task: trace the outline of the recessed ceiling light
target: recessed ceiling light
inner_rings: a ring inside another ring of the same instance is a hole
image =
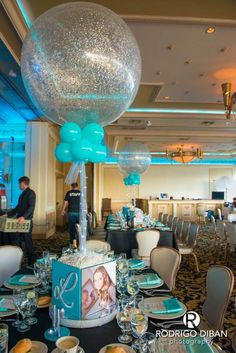
[[[188,59],[190,60],[186,60],[185,63],[187,65],[191,64],[192,62],[192,60]]]
[[[157,71],[156,74],[157,75],[161,75],[161,71]]]
[[[215,31],[215,27],[211,27],[211,26],[207,28],[206,31],[207,34],[213,34]]]
[[[164,96],[164,99],[167,100],[171,97],[168,96]]]

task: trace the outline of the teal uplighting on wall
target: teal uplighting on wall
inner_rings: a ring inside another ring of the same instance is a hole
[[[192,162],[184,164],[185,163],[180,163],[164,158],[152,158],[151,165],[177,165],[181,166],[192,165],[225,165],[236,166],[236,158],[226,159],[227,160],[221,159],[208,159],[196,160]],[[105,164],[117,164],[117,158],[108,158]]]
[[[17,2],[17,4],[19,8],[26,23],[28,28],[32,27],[31,26],[31,22],[28,17],[27,12],[25,10],[23,5],[20,0],[16,0]]]
[[[126,111],[129,113],[160,113],[179,114],[195,114],[214,115],[224,115],[225,113],[226,112],[222,109],[223,110],[216,110],[196,109],[175,109],[155,108],[146,108],[140,107],[142,108],[130,108]]]

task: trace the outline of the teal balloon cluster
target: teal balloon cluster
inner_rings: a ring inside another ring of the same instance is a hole
[[[140,185],[141,181],[140,175],[138,174],[131,174],[129,175],[123,179],[124,183],[125,186]]]
[[[104,162],[107,157],[107,147],[104,145],[102,143],[104,136],[104,130],[102,126],[96,123],[91,123],[87,125],[82,129],[80,127],[77,123],[73,122],[67,122],[61,127],[60,131],[61,143],[56,147],[55,151],[55,155],[58,160],[65,163],[82,161],[96,163]]]

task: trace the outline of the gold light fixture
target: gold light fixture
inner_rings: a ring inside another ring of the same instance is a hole
[[[235,91],[232,95],[231,92],[231,90],[232,84],[228,82],[221,84],[223,96],[223,101],[225,110],[225,114],[227,119],[230,119],[231,115],[231,112],[236,102],[236,93]]]
[[[181,147],[177,147],[177,151],[173,152],[166,150],[166,158],[169,158],[179,163],[185,163],[183,164],[189,163],[196,159],[197,158],[201,159],[203,158],[203,154],[201,149],[199,148],[198,147],[195,151],[193,147],[192,146],[192,150],[186,150],[184,151],[183,147],[185,146],[181,145]]]

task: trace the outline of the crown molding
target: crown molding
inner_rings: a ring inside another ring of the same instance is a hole
[[[28,31],[28,28],[23,16],[15,0],[10,1],[8,0],[0,0],[0,1],[6,12],[10,20],[19,36],[22,41],[23,41]]]

